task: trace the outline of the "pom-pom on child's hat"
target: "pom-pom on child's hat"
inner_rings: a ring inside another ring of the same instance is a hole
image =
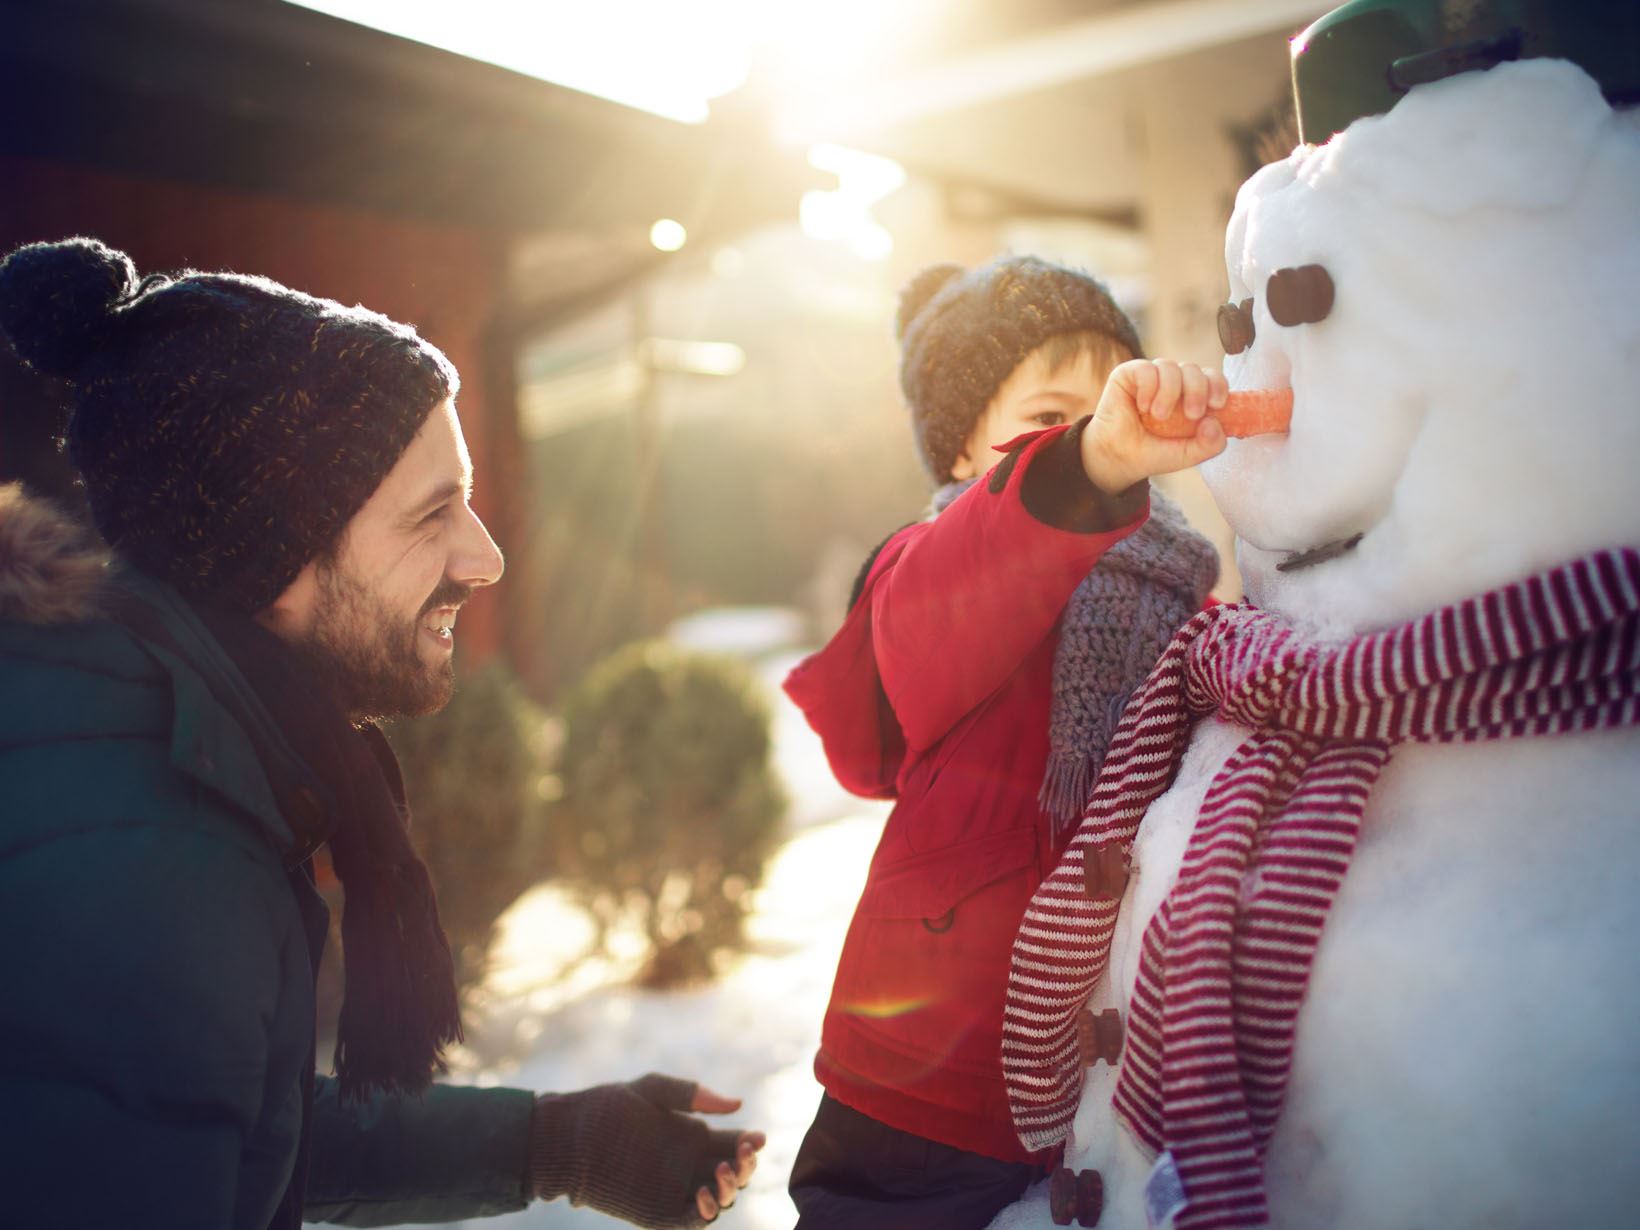
[[[1031,352],[1056,335],[1085,332],[1104,335],[1138,358],[1143,355],[1135,329],[1101,283],[1086,273],[1031,257],[1005,257],[969,271],[951,263],[927,267],[902,288],[895,326],[901,345],[900,381],[924,464],[936,482],[945,482],[973,428],[1002,384]]]
[[[94,239],[19,247],[0,263],[0,335],[31,368],[70,382],[66,447],[83,480],[97,529],[125,560],[201,602],[248,615],[269,606],[309,561],[333,548],[348,523],[388,474],[430,413],[456,391],[459,378],[445,356],[411,329],[365,309],[309,296],[260,277],[190,271],[139,280],[130,258]]]

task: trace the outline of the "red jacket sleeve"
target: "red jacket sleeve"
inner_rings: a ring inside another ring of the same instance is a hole
[[[911,751],[929,747],[1000,686],[1056,624],[1074,588],[1109,548],[1139,525],[1148,513],[1148,488],[1123,498],[1101,497],[1081,471],[1079,430],[1060,428],[1029,438],[983,481],[974,484],[904,549],[873,592],[873,643],[882,685]],[[1090,531],[1061,525],[1098,526]]]
[[[906,743],[883,689],[872,645],[872,595],[878,583],[902,553],[907,542],[928,528],[923,523],[900,530],[880,548],[842,625],[824,649],[808,657],[789,673],[783,688],[821,738],[828,762],[839,783],[849,792],[869,798],[894,798]]]
[[[786,690],[821,736],[834,772],[846,789],[872,797],[891,797],[905,753],[927,749],[1002,683],[1055,625],[1070,594],[1106,550],[1142,522],[1148,510],[1148,488],[1143,483],[1115,498],[1094,490],[1081,469],[1080,423],[1016,440],[1008,458],[931,522],[911,526],[894,536],[879,553],[843,626],[826,647],[800,665],[787,680]]]

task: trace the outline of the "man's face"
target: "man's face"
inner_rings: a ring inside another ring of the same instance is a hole
[[[432,412],[395,466],[349,524],[332,558],[313,560],[262,618],[273,630],[308,652],[335,686],[354,719],[426,714],[448,702],[453,688],[453,631],[458,609],[476,588],[498,581],[503,567],[501,554],[470,506],[471,466],[452,402]]]

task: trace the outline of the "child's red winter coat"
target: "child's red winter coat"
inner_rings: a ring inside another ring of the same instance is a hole
[[[1025,437],[987,479],[975,484],[935,520],[906,527],[881,548],[844,625],[826,647],[793,670],[785,688],[821,737],[838,780],[855,794],[896,799],[843,947],[814,1070],[831,1096],[890,1126],[963,1149],[1010,1161],[1032,1160],[1012,1131],[1000,1068],[1000,1036],[1010,950],[1028,900],[1059,854],[1037,800],[1048,757],[1052,673],[1059,618],[1072,592],[1106,550],[1145,520],[1149,499],[1144,483],[1114,499],[1097,492],[1082,473],[1079,425]]]

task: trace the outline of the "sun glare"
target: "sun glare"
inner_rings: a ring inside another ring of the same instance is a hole
[[[809,109],[887,69],[934,0],[833,0],[825,6],[806,0],[611,0],[579,5],[492,0],[289,0],[287,2],[682,122],[699,123],[707,118],[712,101],[743,87],[754,74],[779,111]]]
[[[750,60],[744,43],[724,33],[736,7],[722,0],[681,5],[650,0],[602,0],[597,4],[568,5],[520,3],[515,0],[468,0],[458,5],[439,0],[287,0],[295,4],[675,120],[695,124],[707,118],[709,101],[739,88],[747,79]]]
[[[885,259],[893,251],[893,236],[872,217],[871,207],[906,183],[906,170],[893,160],[836,145],[823,143],[812,146],[807,154],[810,165],[838,176],[838,188],[834,191],[809,191],[800,200],[799,222],[804,233],[814,239],[843,242],[861,259],[872,261]]]
[[[682,122],[698,123],[707,119],[711,102],[756,80],[754,94],[770,107],[771,131],[792,108],[812,108],[843,95],[888,66],[904,49],[910,28],[926,13],[931,0],[908,0],[887,6],[879,0],[834,0],[825,7],[793,0],[703,0],[683,6],[669,0],[608,0],[596,5],[522,3],[517,0],[468,0],[457,6],[441,0],[286,0],[300,6]],[[862,260],[880,261],[892,254],[894,238],[871,214],[872,206],[906,182],[906,172],[895,162],[836,145],[816,144],[809,147],[809,163],[838,177],[837,190],[808,192],[800,203],[800,226],[811,238],[841,243]],[[678,252],[689,236],[674,218],[654,221],[649,240],[659,252]]]

